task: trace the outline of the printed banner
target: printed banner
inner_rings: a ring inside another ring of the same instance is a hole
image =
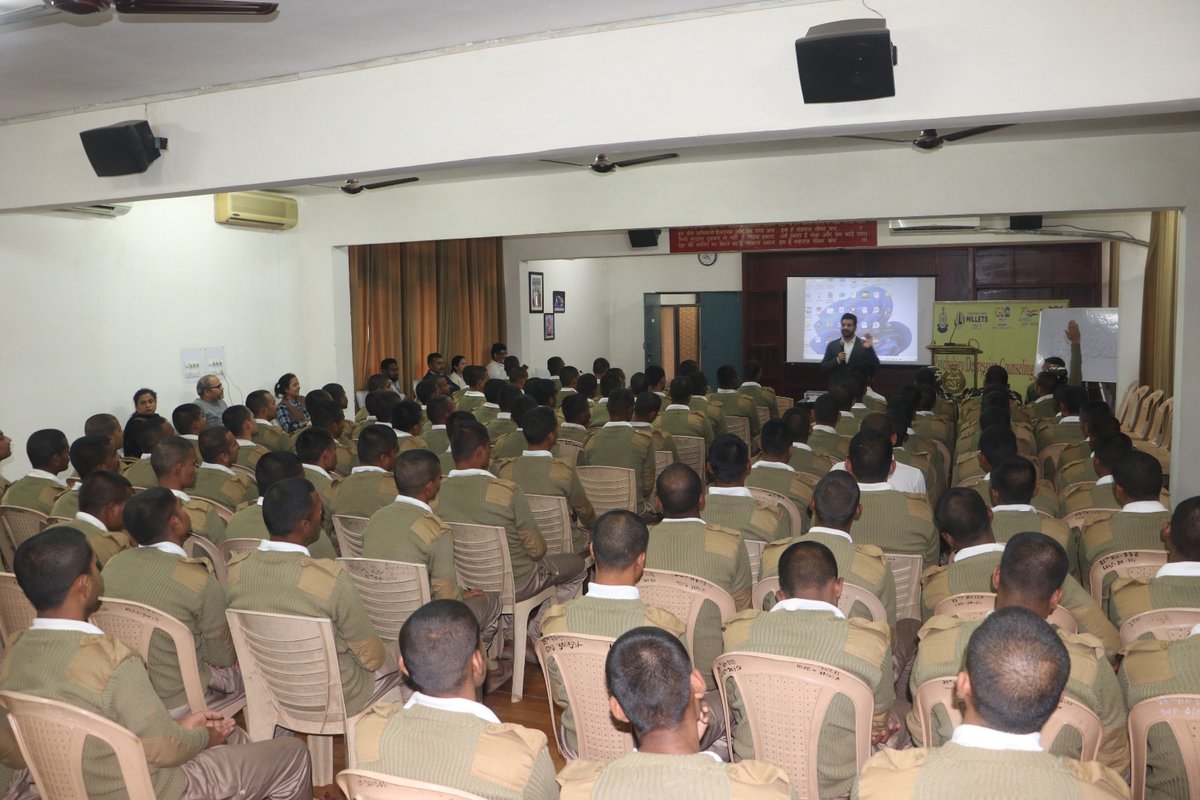
[[[977,365],[977,385],[982,388],[985,371],[995,363],[1008,369],[1010,388],[1022,396],[1035,375],[1040,314],[1043,309],[1068,308],[1068,300],[1001,301],[940,301],[934,303],[934,322],[931,340],[933,344],[973,344],[980,349]],[[969,389],[975,385],[968,374],[965,387]]]
[[[873,221],[855,222],[806,222],[672,228],[669,232],[671,253],[687,253],[851,247],[868,247],[877,245],[877,223]]]

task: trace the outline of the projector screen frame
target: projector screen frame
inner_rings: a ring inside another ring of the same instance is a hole
[[[905,329],[909,338],[902,352],[909,354],[903,359],[880,355],[880,367],[911,367],[929,362],[923,348],[933,333],[933,305],[937,298],[938,275],[934,274],[884,275],[829,275],[787,275],[785,292],[785,365],[819,364],[823,358],[824,342],[819,352],[808,346],[818,337],[813,323],[819,321],[820,312],[809,312],[805,294],[812,282],[842,283],[856,291],[878,284],[889,289],[888,301],[880,307],[872,306],[866,316],[859,314],[858,336],[887,331],[890,338],[898,335],[903,339]],[[901,301],[911,305],[911,312],[906,311],[899,320],[894,320],[891,293],[897,281],[912,281],[912,286],[901,287],[910,296]],[[836,319],[832,327],[825,331],[836,331],[838,327]],[[870,318],[876,313],[882,314],[882,320]],[[841,318],[840,312],[831,315]]]

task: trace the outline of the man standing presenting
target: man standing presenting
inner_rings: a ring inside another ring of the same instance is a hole
[[[852,368],[862,368],[871,374],[879,366],[879,359],[873,348],[873,337],[869,334],[862,338],[856,337],[858,319],[853,313],[844,313],[841,318],[841,338],[830,342],[827,346],[824,358],[820,366],[823,373],[832,378],[845,372]]]
[[[224,399],[224,389],[222,381],[218,376],[209,374],[202,377],[197,383],[197,398],[192,402],[204,412],[208,428],[222,425],[222,415],[228,405]]]

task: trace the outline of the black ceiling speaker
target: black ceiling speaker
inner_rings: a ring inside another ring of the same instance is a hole
[[[885,19],[853,19],[813,26],[804,37],[796,40],[795,47],[804,103],[831,103],[867,100],[895,96],[893,66],[897,63],[896,50],[892,43]]]
[[[640,248],[657,247],[661,230],[659,229],[631,229],[627,231],[630,244],[632,248]]]
[[[96,174],[102,177],[142,173],[159,157],[160,151],[167,148],[167,139],[154,136],[147,121],[137,119],[81,132],[80,137],[87,156]]]

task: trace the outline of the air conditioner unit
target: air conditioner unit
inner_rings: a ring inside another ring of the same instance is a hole
[[[105,204],[90,204],[92,205],[65,207],[54,209],[55,211],[113,218],[122,216],[128,213],[132,208],[127,205]]]
[[[952,217],[930,218],[896,219],[889,220],[889,231],[896,234],[928,233],[973,231],[981,227],[981,217],[975,217]]]
[[[215,221],[220,224],[278,230],[286,230],[296,227],[298,220],[298,202],[293,198],[269,192],[248,191],[218,194],[214,196],[215,208]]]

